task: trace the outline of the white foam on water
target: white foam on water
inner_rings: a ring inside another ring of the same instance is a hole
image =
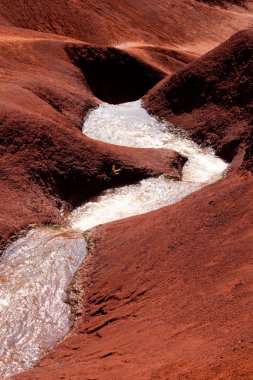
[[[58,231],[40,228],[31,231],[24,237],[11,244],[5,251],[1,258],[0,267],[0,376],[7,376],[24,369],[35,363],[48,349],[54,345],[67,334],[72,324],[71,319],[71,307],[64,301],[66,297],[66,291],[75,273],[82,261],[86,253],[86,243],[83,237],[76,232],[68,231]]]
[[[117,145],[132,147],[147,148],[165,148],[174,150],[187,157],[188,161],[183,170],[183,180],[187,181],[205,183],[215,181],[221,177],[227,165],[223,160],[215,156],[214,152],[209,148],[203,149],[191,140],[175,132],[175,128],[167,123],[158,121],[155,117],[151,116],[141,105],[141,100],[138,101],[115,105],[105,103],[90,112],[83,125],[83,133],[94,139]],[[172,130],[168,130],[169,126]]]
[[[99,224],[107,223],[113,221],[136,215],[142,214],[177,202],[192,192],[197,190],[202,186],[198,183],[189,183],[177,181],[168,181],[162,176],[157,178],[150,178],[143,180],[137,184],[130,185],[104,191],[101,195],[91,202],[89,202],[73,211],[69,219],[69,223],[71,228],[85,231]]]
[[[100,224],[151,211],[177,202],[192,192],[197,190],[205,184],[220,179],[227,165],[224,161],[217,157],[211,149],[203,149],[191,140],[168,128],[168,124],[159,121],[147,113],[139,101],[115,105],[105,103],[90,112],[83,125],[83,133],[94,139],[117,145],[144,148],[168,148],[187,156],[188,160],[183,170],[183,182],[166,181],[164,177],[146,179],[137,184],[122,187],[106,191],[94,200],[77,209],[70,215],[69,222],[71,228],[86,230]]]

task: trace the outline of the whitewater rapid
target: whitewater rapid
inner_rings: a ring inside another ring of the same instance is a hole
[[[51,347],[67,334],[72,324],[70,305],[65,302],[67,297],[66,292],[72,280],[74,274],[86,255],[86,242],[80,233],[74,231],[60,230],[55,230],[48,228],[38,228],[28,232],[26,236],[19,239],[13,243],[6,249],[1,258],[0,269],[0,375],[7,376],[31,366],[35,362]]]
[[[122,146],[150,148],[168,148],[187,156],[188,160],[183,170],[182,181],[169,180],[164,176],[146,179],[134,184],[107,190],[91,201],[74,210],[67,219],[65,229],[40,228],[29,231],[26,235],[10,245],[2,255],[0,263],[0,376],[6,377],[31,366],[62,338],[67,334],[72,324],[71,317],[71,309],[67,301],[67,291],[75,272],[79,267],[86,255],[86,243],[82,232],[100,224],[144,213],[175,203],[205,185],[221,178],[228,165],[215,155],[211,149],[203,149],[173,127],[154,118],[141,105],[141,101],[117,105],[103,104],[90,112],[83,125],[83,133],[94,139]]]
[[[214,151],[210,148],[202,148],[177,129],[171,124],[158,120],[147,112],[142,106],[140,100],[137,101],[115,105],[105,103],[90,112],[83,125],[82,132],[93,139],[117,145],[140,148],[165,148],[173,150],[187,157],[188,161],[183,170],[183,181],[202,183],[208,183],[216,181],[222,176],[224,171],[228,165],[221,159],[215,155]]]
[[[116,105],[104,103],[90,112],[83,125],[83,133],[94,139],[113,144],[123,146],[143,148],[165,148],[173,150],[189,158],[183,169],[182,181],[167,180],[165,176],[146,179],[138,183],[104,191],[100,196],[73,211],[69,219],[70,226],[75,229],[85,230],[101,224],[131,216],[145,213],[177,202],[194,191],[199,189],[206,184],[216,181],[222,177],[227,165],[223,160],[217,157],[211,148],[202,148],[170,124],[158,120],[149,114],[141,105],[141,101],[137,101]]]

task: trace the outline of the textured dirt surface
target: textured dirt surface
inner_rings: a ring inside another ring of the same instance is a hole
[[[104,100],[115,102],[138,98],[168,74],[144,99],[147,106],[155,113],[167,118],[188,131],[196,140],[206,143],[211,142],[220,154],[234,163],[228,177],[193,194],[177,204],[149,214],[109,224],[96,230],[93,235],[93,250],[78,275],[81,314],[72,334],[41,360],[35,368],[13,378],[18,379],[114,380],[143,379],[233,380],[253,378],[252,359],[252,219],[252,141],[252,31],[241,32],[206,56],[199,58],[238,31],[252,26],[253,2],[226,1],[166,0],[153,1],[111,0],[59,0],[52,5],[52,1],[0,0],[0,94],[0,239],[3,244],[13,234],[33,223],[58,222],[62,205],[70,208],[104,188],[130,182],[153,173],[164,171],[172,175],[179,175],[184,161],[176,153],[160,150],[117,148],[85,138],[80,131],[83,118],[90,109]],[[115,176],[113,166],[121,171]]]
[[[1,209],[0,226],[1,242],[5,241],[12,234],[30,224],[41,222],[54,222],[59,221],[61,207],[74,207],[91,196],[106,188],[132,182],[150,175],[159,174],[164,172],[175,178],[180,178],[181,170],[185,160],[175,152],[159,150],[145,149],[118,148],[105,144],[95,142],[83,136],[81,132],[76,129],[71,130],[61,127],[56,124],[42,124],[29,122],[29,126],[25,123],[20,123],[14,127],[13,125],[5,125],[0,137],[0,143],[7,152],[3,154],[0,161],[1,165],[1,196],[0,205]],[[116,176],[113,170],[114,166],[118,171]],[[51,128],[50,133],[47,128]]]
[[[51,0],[44,0],[43,3],[39,0],[32,1],[28,0],[1,0],[0,17],[2,25],[18,27],[68,36],[91,43],[110,45],[121,44],[137,44],[143,42],[149,45],[159,45],[178,46],[182,49],[202,54],[220,43],[240,29],[247,27],[252,21],[252,13],[253,6],[251,0],[246,1],[247,8],[237,7],[227,1],[227,9],[216,7],[211,7],[204,3],[193,0],[183,0],[179,1],[169,0],[159,0],[154,3],[149,0],[136,1],[130,0],[84,0],[57,0],[52,7]]]
[[[166,78],[150,91],[144,98],[144,103],[151,112],[166,119],[187,131],[198,142],[210,143],[216,148],[217,153],[229,161],[231,161],[238,149],[252,144],[253,86],[252,82],[253,72],[253,28],[238,33],[212,51],[181,70],[169,79]],[[249,166],[248,157],[243,164]]]
[[[61,343],[42,360],[37,368],[13,378],[18,380],[39,379],[185,379],[251,379],[253,375],[252,360],[253,349],[252,310],[252,289],[253,285],[252,264],[252,225],[253,211],[251,199],[253,195],[253,176],[245,178],[234,175],[191,195],[179,203],[144,216],[131,218],[99,228],[94,233],[95,247],[79,274],[79,281],[82,287],[83,313],[74,335]]]
[[[232,4],[240,6],[245,6],[247,2],[246,0],[198,0],[198,1],[212,5],[213,5],[224,6],[222,7],[229,5],[227,4]]]

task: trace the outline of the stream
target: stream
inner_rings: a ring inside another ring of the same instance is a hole
[[[115,105],[104,103],[90,112],[83,125],[83,133],[94,139],[122,146],[149,148],[165,148],[175,150],[189,158],[183,170],[182,181],[169,180],[164,176],[142,180],[138,183],[107,190],[91,201],[73,210],[67,218],[67,228],[35,228],[8,246],[1,257],[0,270],[0,377],[6,377],[32,366],[52,347],[67,334],[72,325],[70,305],[66,301],[66,293],[75,273],[83,261],[87,252],[83,232],[97,225],[135,215],[142,214],[175,203],[200,188],[221,178],[228,165],[215,155],[210,148],[203,149],[167,123],[161,122],[147,113],[139,101]]]

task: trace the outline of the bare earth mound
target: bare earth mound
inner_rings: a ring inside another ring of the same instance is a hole
[[[144,103],[151,112],[170,121],[180,127],[188,131],[193,138],[199,142],[211,143],[216,149],[217,153],[229,161],[231,161],[239,146],[243,148],[250,145],[252,141],[252,123],[253,89],[252,81],[253,73],[253,29],[240,32],[214,50],[180,71],[170,78],[166,78],[149,92],[144,98]]]

